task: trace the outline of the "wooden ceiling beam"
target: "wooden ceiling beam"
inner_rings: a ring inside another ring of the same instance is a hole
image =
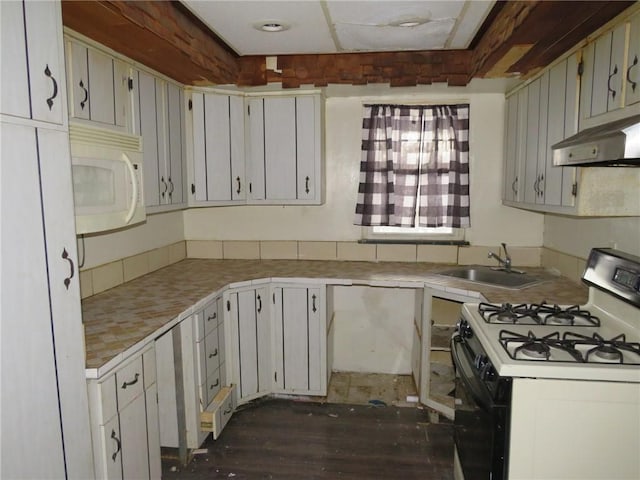
[[[542,0],[510,1],[500,0],[491,11],[486,24],[482,26],[470,49],[408,52],[354,53],[314,55],[278,55],[278,72],[266,68],[266,56],[239,56],[178,1],[118,1],[112,0],[90,1],[62,0],[64,25],[186,85],[236,84],[240,86],[256,86],[279,80],[285,88],[295,88],[304,84],[323,86],[331,83],[360,85],[370,83],[388,83],[395,87],[443,82],[453,85],[465,85],[474,77],[503,77],[517,74],[528,75],[547,65],[635,2],[629,1],[550,1]]]

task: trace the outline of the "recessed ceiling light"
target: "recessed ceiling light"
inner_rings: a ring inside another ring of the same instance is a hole
[[[268,32],[280,32],[288,29],[290,27],[282,22],[272,21],[268,21],[266,22],[261,22],[254,25],[254,29],[255,28],[261,31]]]
[[[408,28],[419,26],[431,22],[430,15],[426,16],[416,17],[407,17],[401,18],[391,22],[389,22],[389,26]]]

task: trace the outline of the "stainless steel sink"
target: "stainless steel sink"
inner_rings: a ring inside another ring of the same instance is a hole
[[[451,277],[467,281],[498,287],[512,289],[519,289],[531,286],[541,282],[544,280],[526,273],[521,273],[509,272],[502,270],[496,270],[488,267],[480,266],[470,266],[468,267],[461,267],[437,273],[440,275]]]

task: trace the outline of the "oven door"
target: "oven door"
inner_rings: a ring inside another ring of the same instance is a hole
[[[499,480],[506,479],[507,458],[508,402],[497,401],[475,366],[475,355],[460,335],[455,335],[451,342],[451,351],[456,373],[454,440],[464,480]],[[503,400],[509,397],[511,382],[506,379],[494,379],[496,390]]]

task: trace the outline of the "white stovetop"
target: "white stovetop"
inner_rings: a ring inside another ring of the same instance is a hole
[[[640,383],[640,366],[603,363],[585,363],[515,360],[510,357],[498,340],[500,331],[505,330],[524,335],[531,331],[537,336],[542,336],[557,332],[571,331],[589,336],[596,332],[607,340],[624,333],[627,341],[640,342],[640,309],[612,298],[593,288],[589,290],[589,302],[583,306],[601,319],[601,327],[569,327],[537,325],[490,324],[485,322],[478,312],[478,303],[467,303],[463,305],[462,314],[469,324],[484,348],[498,374],[505,377],[518,377],[627,382]]]

